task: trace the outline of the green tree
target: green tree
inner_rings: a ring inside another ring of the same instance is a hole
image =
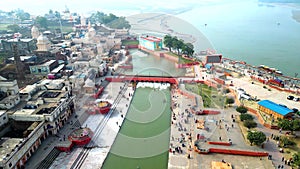
[[[21,21],[30,19],[30,14],[27,12],[22,11],[24,10],[18,9],[14,11],[16,17],[20,20],[21,20]]]
[[[104,24],[107,24],[119,18],[115,15],[111,13],[109,15],[105,15],[102,20]]]
[[[169,48],[169,51],[171,51],[171,49],[173,46],[173,40],[172,36],[168,35],[166,35],[165,37],[164,35],[164,39],[163,42],[165,46]]]
[[[12,24],[14,25],[9,25],[8,24],[7,29],[10,30],[15,33],[18,32],[20,32],[21,28],[16,24]]]
[[[119,29],[126,28],[130,28],[131,26],[127,20],[126,21],[125,17],[120,17],[108,23],[107,26],[111,27],[109,28]]]
[[[108,15],[102,12],[97,11],[96,13],[93,13],[89,19],[91,22],[96,23],[101,23],[106,25],[112,28],[118,29],[125,28],[129,28],[131,27],[129,23],[126,19],[125,17],[119,17],[111,13],[109,14]]]
[[[181,51],[184,44],[184,41],[181,39],[179,39],[175,36],[172,41],[172,45],[177,51],[178,56],[180,52],[180,49]]]
[[[230,93],[230,89],[226,88],[225,90],[225,94],[228,93]]]
[[[247,138],[250,142],[252,147],[253,142],[255,145],[261,145],[265,140],[266,142],[266,136],[263,132],[259,131],[249,131],[247,137]]]
[[[245,120],[243,123],[245,127],[249,128],[248,129],[257,127],[257,123],[255,121],[251,120]]]
[[[226,104],[233,104],[235,102],[233,98],[229,97],[227,97],[226,100]]]
[[[240,114],[240,119],[241,121],[248,120],[253,120],[254,119],[252,115],[244,113],[245,114]]]
[[[55,10],[54,14],[57,19],[60,19],[61,17],[61,16],[60,12],[56,11]]]
[[[278,127],[282,128],[283,130],[287,130],[291,131],[291,134],[293,134],[293,132],[299,130],[300,128],[300,120],[298,119],[291,120],[285,119],[278,119]]]
[[[291,146],[296,145],[296,143],[288,138],[289,137],[281,137],[280,140],[280,144],[281,142],[282,146],[286,147],[284,146]]]
[[[236,111],[243,114],[243,113],[247,113],[248,109],[247,108],[243,106],[240,106],[236,108]]]
[[[293,166],[296,167],[300,168],[300,152],[296,152],[298,153],[294,153],[293,156]]]
[[[192,43],[186,43],[182,45],[182,53],[183,53],[189,56],[192,56],[194,52],[194,47]]]
[[[45,17],[39,16],[37,18],[36,16],[35,22],[39,27],[47,29],[48,27],[48,21]]]

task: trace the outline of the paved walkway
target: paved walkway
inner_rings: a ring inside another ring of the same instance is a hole
[[[203,148],[217,147],[227,149],[253,150],[254,151],[269,151],[269,146],[273,145],[267,142],[265,150],[259,147],[246,144],[238,124],[232,120],[232,114],[235,119],[240,114],[232,108],[221,110],[222,113],[218,115],[211,115],[199,116],[191,114],[188,110],[192,104],[192,100],[178,93],[174,93],[173,98],[174,103],[177,105],[173,110],[171,132],[170,147],[172,151],[169,156],[169,169],[183,168],[187,169],[200,168],[211,168],[211,161],[220,161],[223,159],[228,162],[232,163],[235,169],[238,168],[257,168],[266,169],[273,168],[272,162],[265,157],[260,158],[258,157],[240,156],[236,155],[212,154],[205,155],[196,153],[188,149],[195,144],[193,142],[197,137],[197,133],[205,137],[199,145]],[[204,141],[220,141],[220,136],[222,141],[228,142],[230,138],[233,144],[233,145],[229,147],[209,145]],[[205,121],[205,127],[209,128],[209,130],[197,129],[197,125],[195,124],[195,120],[201,121]],[[180,147],[182,153],[176,151],[176,147]],[[189,141],[189,132],[192,136],[192,142]],[[191,158],[189,159],[186,157],[190,154]],[[218,121],[218,125],[216,125],[216,121]]]

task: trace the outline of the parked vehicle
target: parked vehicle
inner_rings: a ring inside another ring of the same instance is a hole
[[[300,98],[296,98],[296,96],[293,100],[297,102],[300,101]]]
[[[295,97],[290,95],[286,98],[289,100],[293,100],[294,98]]]

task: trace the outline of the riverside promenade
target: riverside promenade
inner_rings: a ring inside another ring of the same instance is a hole
[[[32,156],[30,160],[26,165],[27,168],[37,168],[41,164],[43,159],[52,157],[47,156],[51,151],[54,147],[60,143],[60,138],[71,133],[75,129],[81,127],[90,127],[94,133],[101,120],[105,117],[102,114],[90,115],[85,112],[88,108],[88,103],[95,100],[88,94],[84,94],[77,103],[78,107],[76,111],[68,121],[59,132],[59,134],[55,136],[51,136],[43,141],[36,153]],[[133,93],[134,92],[131,86],[129,86],[120,101],[116,106],[116,108],[107,122],[107,123],[98,138],[92,138],[91,142],[95,142],[97,146],[94,147],[89,153],[86,159],[83,163],[81,167],[87,169],[101,168],[102,165],[114,141],[126,114],[131,101],[132,97],[129,97],[129,93]],[[50,168],[54,169],[58,168],[65,169],[71,168],[72,164],[74,163],[81,151],[83,147],[74,147],[71,152],[61,152],[52,164]],[[115,100],[122,88],[126,84],[122,83],[109,83],[105,89],[100,99],[110,100],[112,104],[114,100]]]
[[[194,142],[197,138],[197,135],[200,135],[200,144],[201,148],[218,148],[242,150],[255,151],[263,152],[264,151],[269,152],[274,152],[272,142],[266,144],[265,149],[255,146],[251,146],[247,144],[242,134],[237,122],[232,122],[232,116],[237,119],[238,113],[233,108],[223,109],[219,115],[198,115],[192,114],[189,110],[196,103],[189,96],[180,94],[183,92],[174,91],[172,96],[174,108],[173,108],[171,128],[169,161],[168,168],[171,169],[175,169],[179,168],[184,169],[211,168],[211,161],[220,161],[224,160],[227,162],[231,163],[234,168],[254,168],[265,169],[274,168],[271,160],[266,157],[257,157],[234,155],[210,153],[212,154],[199,154],[195,152],[193,148]],[[210,145],[205,141],[217,141],[228,142],[230,138],[232,145],[230,146]],[[200,129],[198,123],[195,123],[196,120],[205,122],[204,127],[209,129]],[[222,121],[216,126],[216,121]],[[180,89],[184,88],[183,84]],[[180,151],[177,151],[179,147]]]

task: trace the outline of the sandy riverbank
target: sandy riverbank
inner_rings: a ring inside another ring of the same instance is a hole
[[[185,42],[189,42],[194,44],[195,49],[196,53],[203,50],[209,49],[213,49],[213,47],[209,40],[202,34],[199,30],[189,23],[175,16],[165,14],[157,13],[146,13],[144,14],[139,14],[130,16],[126,18],[130,23],[132,27],[131,28],[130,33],[139,35],[140,34],[149,34],[162,37],[168,34],[172,35],[184,40]]]
[[[293,12],[292,10],[292,15],[293,19],[300,23],[300,10],[294,10]]]

